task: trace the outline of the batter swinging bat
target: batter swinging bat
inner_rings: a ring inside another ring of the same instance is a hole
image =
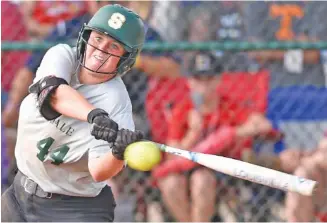
[[[267,168],[237,160],[220,156],[206,154],[195,152],[188,151],[171,147],[163,144],[156,143],[161,151],[162,151],[180,156],[209,168],[223,173],[229,175],[271,187],[280,189],[286,191],[296,192],[306,196],[312,195],[317,183],[316,181],[311,180]]]

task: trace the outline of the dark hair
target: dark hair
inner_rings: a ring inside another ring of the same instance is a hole
[[[212,53],[208,52],[198,52],[191,56],[191,57],[187,64],[188,64],[186,70],[187,76],[213,76],[220,75],[223,71],[223,67],[220,59],[213,55]]]

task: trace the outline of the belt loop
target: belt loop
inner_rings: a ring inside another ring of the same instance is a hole
[[[24,186],[25,191],[30,194],[36,194],[38,185],[32,180],[27,177],[23,177],[25,178],[23,188]]]
[[[46,197],[47,199],[51,199],[53,194],[48,192]]]

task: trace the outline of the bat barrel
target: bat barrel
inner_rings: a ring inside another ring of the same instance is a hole
[[[271,187],[280,189],[286,191],[290,191],[299,193],[305,195],[312,195],[313,192],[318,182],[312,180],[289,174],[267,168],[248,163],[241,161],[229,158],[211,155],[205,154],[198,154],[198,163],[205,166],[232,176]]]
[[[212,155],[193,152],[175,148],[161,144],[157,144],[160,150],[186,158],[207,167],[220,172],[239,178],[264,185],[271,187],[280,189],[286,191],[296,192],[306,196],[312,195],[314,191],[317,186],[317,182],[312,180],[288,174],[278,171],[233,159],[219,156]]]

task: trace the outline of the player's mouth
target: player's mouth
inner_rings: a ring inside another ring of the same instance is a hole
[[[104,62],[104,58],[100,56],[95,55],[94,57],[97,61],[102,62]]]

